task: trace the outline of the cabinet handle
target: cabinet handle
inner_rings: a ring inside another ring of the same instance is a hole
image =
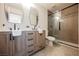
[[[27,52],[30,53],[34,51],[32,50],[30,51]]]
[[[39,46],[40,49],[42,46]]]
[[[59,22],[59,32],[61,29],[61,22]]]
[[[30,41],[34,39],[32,38],[30,39],[27,40]]]
[[[12,38],[11,39],[12,35],[10,34],[10,41]]]
[[[28,35],[32,35],[34,33],[28,33]]]
[[[30,45],[27,46],[30,47],[34,45],[32,44]]]
[[[39,35],[42,36],[42,33]]]

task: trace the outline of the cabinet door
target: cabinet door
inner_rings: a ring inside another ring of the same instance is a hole
[[[40,35],[41,42],[42,48],[44,48],[46,43],[45,38],[45,31],[43,31],[42,35]]]
[[[39,32],[39,39],[40,45],[39,43],[40,49],[45,47],[45,33],[44,32],[40,34]]]
[[[39,50],[45,47],[45,33],[44,32],[42,33],[38,33],[37,31],[36,36],[36,49]]]
[[[36,31],[35,34],[35,51],[38,51],[39,49],[39,42],[40,44],[39,39],[38,31]]]
[[[20,55],[25,55],[25,36],[23,32],[21,36],[13,37],[13,55],[22,56]]]
[[[6,32],[0,32],[0,55],[6,55],[4,56],[9,55],[10,55],[11,50],[9,49],[11,48],[10,45],[11,40],[10,39],[10,33]]]

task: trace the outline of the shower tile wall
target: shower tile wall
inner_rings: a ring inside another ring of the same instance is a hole
[[[78,4],[75,4],[67,8],[66,8],[61,11],[61,20],[63,21],[60,23],[60,28],[61,28],[61,30],[58,30],[59,27],[59,25],[57,25],[58,24],[58,22],[57,23],[55,23],[56,20],[54,19],[54,16],[53,16],[55,13],[49,16],[48,24],[49,26],[48,26],[48,30],[49,30],[48,34],[52,36],[57,36],[59,40],[59,39],[63,41],[70,42],[70,43],[78,44]],[[57,25],[57,26],[56,25]],[[57,27],[57,28],[56,28]]]

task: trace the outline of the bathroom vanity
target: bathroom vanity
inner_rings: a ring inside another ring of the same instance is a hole
[[[22,5],[16,4],[9,4],[5,3],[7,4],[0,4],[1,10],[0,10],[2,13],[0,14],[0,18],[2,21],[5,20],[6,22],[7,23],[3,22],[1,22],[0,26],[1,24],[0,30],[3,32],[0,32],[0,55],[5,56],[23,56],[21,55],[25,56],[23,55],[27,56],[25,55],[30,55],[36,52],[45,47],[45,31],[44,31],[41,33],[40,34],[38,30],[36,31],[38,23],[39,19],[39,14],[37,9],[33,7],[30,7],[29,12],[27,11],[28,12],[28,15],[29,25],[25,24],[27,23],[25,14],[27,14],[27,13],[24,13],[24,10]],[[18,36],[18,33],[20,33],[20,29],[21,30],[26,30],[21,32],[21,35]],[[26,31],[27,28],[28,29],[29,28],[33,30]],[[1,16],[3,13],[5,16]],[[39,29],[41,27],[39,26],[38,26]],[[6,30],[10,30],[11,31],[6,31]],[[14,36],[13,34],[14,32]],[[11,25],[8,25],[9,24]]]
[[[40,33],[37,31],[23,31],[21,36],[12,36],[12,33],[10,32],[0,32],[0,55],[5,56],[25,56],[30,55],[36,52],[45,47],[45,31],[42,32],[44,33]]]

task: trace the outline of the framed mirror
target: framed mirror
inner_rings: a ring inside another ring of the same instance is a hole
[[[30,23],[33,27],[34,30],[38,24],[38,12],[36,8],[32,7],[30,9],[29,15]]]

